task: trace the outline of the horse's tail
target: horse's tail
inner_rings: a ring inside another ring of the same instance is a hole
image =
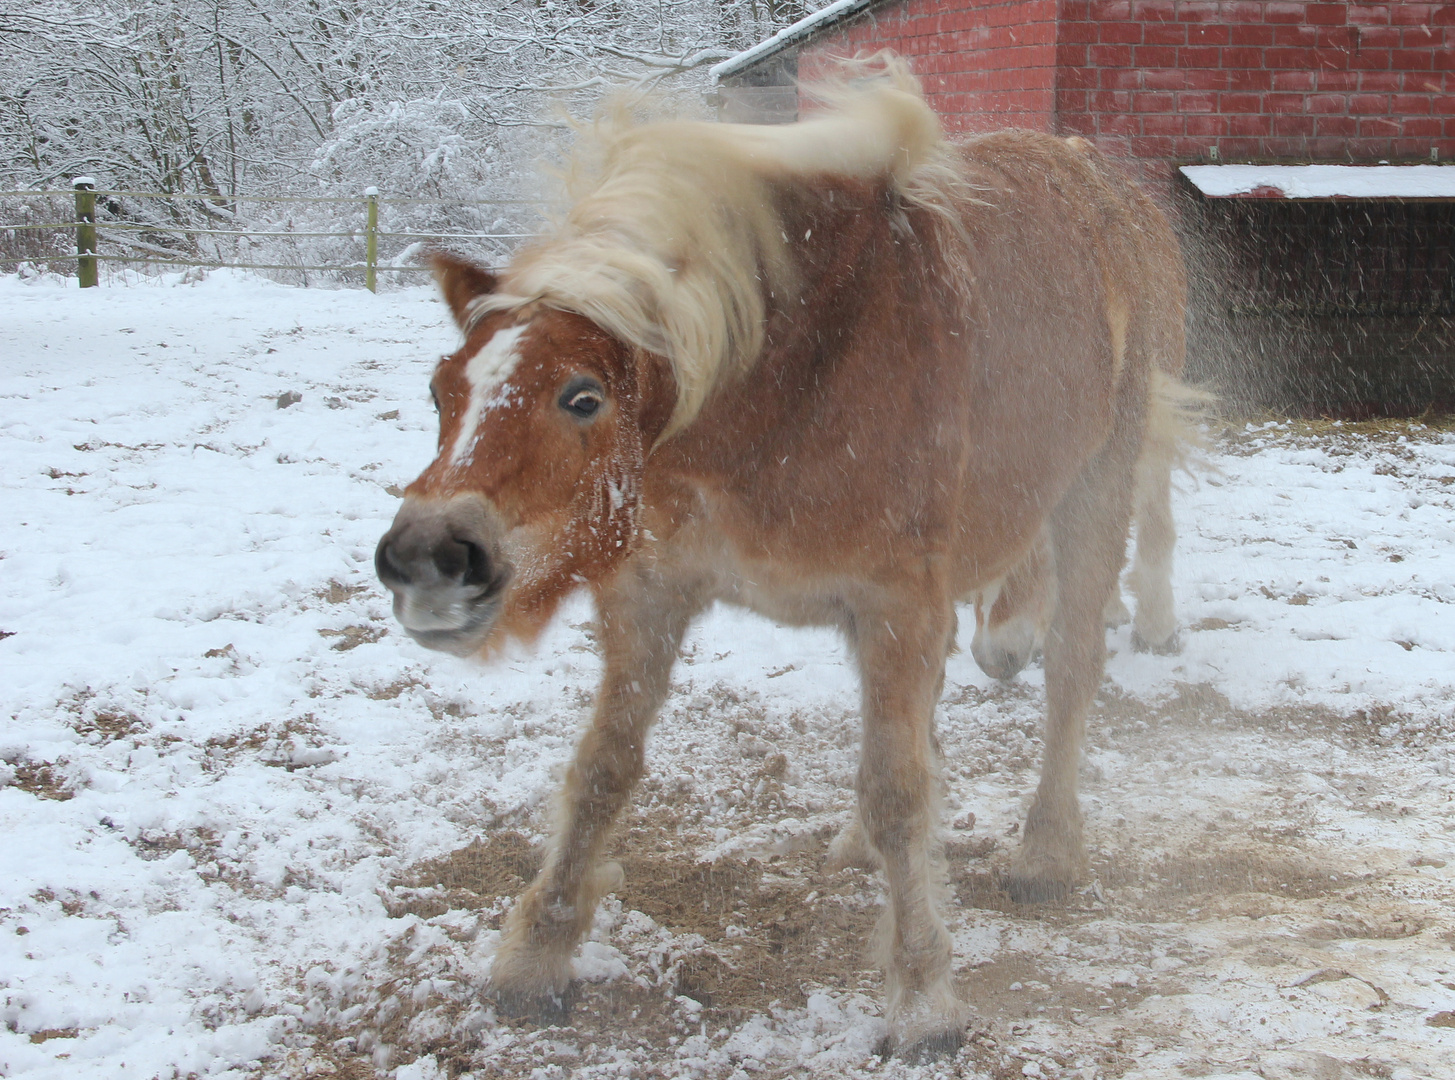
[[[1204,430],[1217,398],[1208,391],[1189,384],[1156,366],[1150,374],[1148,412],[1141,456],[1142,466],[1165,470],[1205,468],[1208,443]]]
[[[1160,365],[1151,370],[1148,416],[1135,476],[1136,551],[1128,583],[1137,600],[1133,639],[1138,648],[1161,652],[1174,651],[1178,646],[1177,626],[1171,584],[1171,569],[1177,531],[1171,507],[1171,472],[1177,468],[1207,467],[1206,444],[1202,423],[1213,401],[1211,394],[1183,383]],[[1120,622],[1124,610],[1118,597],[1115,601]]]

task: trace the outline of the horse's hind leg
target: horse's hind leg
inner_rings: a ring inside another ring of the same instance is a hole
[[[579,745],[559,801],[559,817],[542,870],[506,919],[502,941],[491,965],[490,985],[503,1012],[553,1020],[569,1009],[570,955],[590,925],[601,892],[609,891],[620,869],[602,870],[596,862],[612,825],[644,768],[645,736],[669,690],[670,675],[684,632],[703,602],[698,591],[672,587],[651,575],[626,568],[601,600],[601,641],[606,665],[591,725]]]
[[[863,743],[858,781],[859,811],[863,832],[881,860],[890,897],[877,934],[884,957],[891,1043],[910,1060],[952,1052],[959,1046],[968,1015],[952,988],[951,940],[936,907],[943,869],[937,852],[935,787],[938,782],[938,759],[932,731],[933,712],[943,684],[944,661],[954,632],[954,611],[947,598],[916,598],[889,610],[878,606],[855,611],[850,637],[858,659],[863,686]]]
[[[1014,678],[1031,659],[1042,643],[1054,603],[1054,568],[1049,542],[1044,534],[1038,537],[1020,561],[1005,577],[988,610],[978,601],[976,607],[976,629],[971,645],[971,652],[981,670],[991,677],[1006,681]]]
[[[1104,606],[1116,582],[1124,556],[1135,454],[1135,436],[1120,430],[1076,482],[1051,517],[1057,575],[1058,601],[1044,648],[1047,695],[1047,716],[1042,774],[1025,824],[1022,843],[1005,883],[1014,900],[1026,902],[1060,898],[1073,886],[1085,863],[1082,821],[1077,795],[1077,778],[1087,711],[1103,674],[1105,655]]]

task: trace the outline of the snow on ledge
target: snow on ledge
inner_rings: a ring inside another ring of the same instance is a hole
[[[1439,165],[1248,165],[1230,164],[1183,166],[1179,170],[1205,196],[1219,198],[1321,199],[1455,199],[1455,167]]]
[[[828,5],[781,30],[771,37],[713,66],[709,72],[714,84],[726,76],[732,75],[773,54],[809,36],[814,30],[853,15],[879,1],[877,0],[836,0]]]

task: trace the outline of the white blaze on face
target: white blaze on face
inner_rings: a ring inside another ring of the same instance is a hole
[[[451,465],[458,466],[467,464],[472,456],[480,419],[487,406],[512,373],[520,357],[517,343],[530,324],[524,324],[497,331],[466,364],[465,372],[470,388],[470,401],[451,451]]]

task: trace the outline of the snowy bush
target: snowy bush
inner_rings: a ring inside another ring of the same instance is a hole
[[[317,147],[309,172],[333,186],[344,186],[366,177],[383,191],[450,197],[483,185],[490,178],[493,148],[463,133],[470,128],[468,111],[461,102],[437,96],[433,99],[390,102],[382,106],[366,100],[352,99],[339,103],[333,111],[331,135]]]

